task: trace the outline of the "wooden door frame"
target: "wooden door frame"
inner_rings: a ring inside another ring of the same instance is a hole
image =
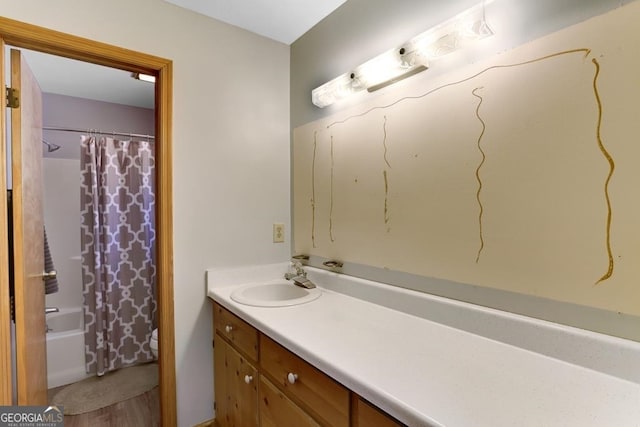
[[[156,208],[157,238],[156,242],[157,264],[159,347],[159,379],[162,426],[173,426],[177,424],[175,364],[173,277],[172,185],[172,61],[162,58],[102,43],[2,17],[0,17],[0,48],[4,43],[14,46],[97,64],[156,76],[155,92],[156,150]],[[0,268],[0,354],[0,378],[5,378],[5,383],[0,384],[0,404],[11,404],[11,372],[8,294],[8,280],[5,268]],[[0,224],[0,241],[1,249],[0,262],[5,265],[7,251],[6,224]],[[4,164],[0,166],[0,190],[6,191],[5,172],[6,156],[4,143],[0,150],[0,159]],[[0,129],[2,142],[6,139],[5,112],[0,115]],[[0,208],[6,212],[6,196],[1,194]],[[1,89],[0,102],[5,105],[5,92]],[[0,221],[6,222],[6,215],[0,215]],[[0,73],[4,85],[4,68]]]

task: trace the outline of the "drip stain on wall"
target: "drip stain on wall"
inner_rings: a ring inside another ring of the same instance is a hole
[[[311,172],[311,209],[312,213],[311,218],[311,235],[312,247],[316,249],[315,238],[315,212],[316,214],[315,193],[316,189],[315,182],[315,167],[317,152],[317,131],[314,131],[313,154]]]
[[[387,121],[387,117],[385,114],[383,125],[383,137],[384,161],[389,169],[383,169],[384,187],[384,221],[385,225],[388,225],[390,220],[389,211],[389,192],[388,171],[391,167],[387,157],[388,150],[387,143],[387,132],[386,127]],[[390,228],[387,226],[387,232],[390,232]]]
[[[390,220],[389,214],[388,197],[389,192],[388,183],[388,175],[387,170],[383,170],[384,186],[385,195],[384,206],[384,220],[385,224],[388,224]],[[387,232],[389,232],[391,228],[387,228]]]
[[[334,138],[332,134],[330,140],[330,155],[331,161],[330,184],[330,198],[329,221],[329,231],[330,241],[333,242],[335,241],[333,234],[333,218],[334,196]]]
[[[611,233],[612,211],[609,192],[609,184],[615,169],[615,164],[612,157],[603,144],[601,135],[602,113],[602,104],[598,89],[597,83],[600,72],[600,65],[595,57],[591,60],[595,67],[595,72],[593,80],[593,86],[594,94],[598,108],[598,117],[596,129],[597,140],[599,148],[609,165],[609,172],[606,179],[604,187],[604,192],[607,208],[606,231],[606,245],[608,257],[608,267],[607,271],[596,283],[596,285],[608,279],[612,276],[614,267],[614,261],[611,246]]]
[[[472,91],[472,95],[478,99],[478,103],[476,107],[475,113],[482,126],[480,134],[477,140],[477,147],[482,157],[480,162],[475,172],[476,179],[478,183],[478,189],[477,187],[476,197],[479,208],[479,216],[478,220],[479,224],[479,234],[480,246],[478,250],[475,263],[478,263],[484,246],[483,227],[483,218],[484,208],[481,200],[482,182],[480,175],[480,171],[486,160],[486,155],[481,145],[481,142],[486,130],[486,125],[480,114],[480,108],[483,101],[483,97],[477,93],[483,87],[477,87]]]
[[[388,151],[387,142],[387,132],[386,127],[387,121],[387,117],[385,114],[384,118],[383,127],[384,138],[383,136],[384,159],[384,160],[388,168],[392,168],[388,160],[387,155]]]

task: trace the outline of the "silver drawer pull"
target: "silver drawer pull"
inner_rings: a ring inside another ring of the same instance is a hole
[[[244,381],[246,384],[250,384],[253,380],[253,376],[249,375],[245,375],[244,380]]]
[[[231,333],[233,330],[233,326],[231,325],[227,325],[225,326],[225,330],[227,333]]]
[[[295,384],[298,378],[298,375],[294,373],[288,373],[287,378],[288,382],[291,384]]]

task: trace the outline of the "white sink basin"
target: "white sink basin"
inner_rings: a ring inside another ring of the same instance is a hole
[[[321,294],[321,290],[317,288],[307,289],[294,285],[293,282],[285,280],[277,280],[268,282],[247,284],[242,286],[235,290],[230,295],[231,299],[241,304],[264,307],[279,307],[296,305],[306,303],[317,299]]]

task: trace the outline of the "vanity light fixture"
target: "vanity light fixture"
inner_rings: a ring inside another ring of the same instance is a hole
[[[131,76],[136,79],[147,82],[151,83],[155,83],[156,79],[156,77],[155,76],[141,73],[132,73]]]
[[[405,43],[400,47],[389,50],[357,67],[352,71],[339,76],[312,91],[312,101],[316,106],[323,108],[362,90],[372,92],[428,69],[430,61],[462,48],[472,41],[483,39],[493,34],[485,19],[485,5],[487,1],[483,2],[430,29],[418,35]]]

